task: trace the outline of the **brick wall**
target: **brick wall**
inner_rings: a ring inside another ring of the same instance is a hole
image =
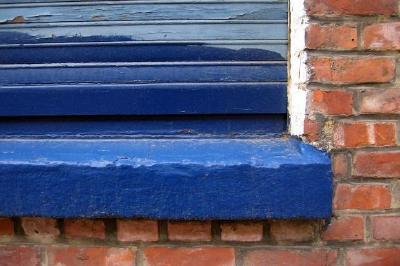
[[[310,18],[306,33],[310,79],[307,85],[307,117],[305,121],[305,138],[316,145],[331,151],[335,181],[334,216],[329,223],[322,221],[266,221],[244,222],[215,221],[205,222],[180,222],[103,219],[90,220],[70,219],[62,220],[39,218],[0,218],[0,266],[11,265],[91,265],[101,266],[150,265],[200,265],[204,266],[225,265],[308,265],[312,266],[327,265],[383,265],[388,266],[400,265],[400,155],[399,140],[400,96],[400,39],[399,0],[305,0],[306,9]]]

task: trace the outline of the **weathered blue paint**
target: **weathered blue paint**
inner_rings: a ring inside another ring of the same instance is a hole
[[[295,139],[137,139],[135,140],[44,140],[26,141],[4,140],[0,142],[0,216],[100,217],[141,217],[163,219],[254,219],[279,218],[328,218],[331,214],[332,182],[329,156]]]
[[[151,22],[136,23],[130,22],[108,22],[66,23],[48,26],[49,25],[37,24],[19,25],[15,24],[9,25],[7,24],[0,26],[0,44],[50,42],[52,38],[71,37],[83,41],[91,38],[98,41],[105,37],[106,39],[111,37],[118,38],[122,37],[126,40],[156,41],[163,40],[167,41],[186,40],[245,40],[249,39],[258,40],[273,40],[271,39],[283,40],[287,39],[287,21],[272,21],[268,23],[248,21],[247,20],[239,21],[187,21],[173,22],[166,24]]]
[[[15,65],[0,66],[0,85],[35,84],[86,83],[98,83],[102,84],[119,83],[153,83],[214,82],[279,82],[287,80],[287,70],[286,63],[282,62],[242,62],[238,63],[228,62],[216,63],[212,62],[208,63],[179,63],[163,63],[153,64],[127,63],[118,65],[108,64],[102,65],[98,64],[66,65],[33,65],[25,66]]]
[[[46,4],[4,5],[0,6],[3,12],[0,13],[0,22],[5,23],[15,23],[22,20],[26,23],[40,23],[102,21],[138,21],[161,20],[213,20],[217,19],[224,20],[258,20],[287,19],[287,2],[235,2],[211,1],[190,3],[190,1],[178,3],[172,1],[156,2],[116,1],[104,3],[100,1],[95,2],[66,2],[57,4],[51,3]]]
[[[188,114],[261,114],[270,113],[285,114],[287,109],[286,88],[286,83],[277,84],[261,83],[247,84],[234,83],[216,84],[203,84],[151,84],[129,85],[92,85],[50,86],[0,87],[0,116],[55,116],[78,115],[165,115]],[[19,82],[15,78],[15,83]]]
[[[97,137],[107,137],[112,138],[117,136],[130,137],[136,137],[145,135],[155,137],[161,137],[167,135],[187,135],[191,136],[195,135],[206,136],[219,135],[220,137],[227,136],[263,135],[270,134],[277,134],[286,131],[286,114],[278,115],[248,115],[203,115],[189,116],[185,115],[173,116],[151,116],[141,117],[135,116],[103,117],[96,116],[54,117],[26,117],[0,118],[0,135],[13,138],[20,137],[28,138],[33,136],[38,137],[56,138],[68,136],[81,138],[90,136]]]
[[[244,44],[234,45],[224,45],[228,47],[218,47],[218,45],[197,43],[174,43],[154,44],[150,43],[144,44],[140,43],[111,45],[102,43],[95,45],[87,43],[74,46],[44,46],[28,47],[24,46],[0,48],[0,64],[32,64],[55,63],[74,63],[113,62],[145,62],[192,61],[265,61],[272,60],[274,61],[285,60],[287,48],[287,44],[270,44],[248,45]]]

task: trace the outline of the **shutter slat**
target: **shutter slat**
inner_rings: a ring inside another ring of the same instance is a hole
[[[124,2],[116,1],[114,2],[105,4],[101,2],[84,2],[76,3],[72,2],[55,5],[48,4],[46,5],[6,5],[0,6],[3,11],[0,15],[0,21],[16,21],[23,19],[24,23],[44,23],[67,22],[104,21],[141,21],[164,20],[185,20],[208,19],[213,20],[217,19],[226,20],[256,20],[287,19],[287,3],[283,2],[247,3],[240,2],[232,3],[215,2],[183,3],[179,4],[175,3],[146,3]]]
[[[4,116],[52,116],[75,115],[127,115],[131,114],[142,115],[168,115],[219,114],[239,114],[286,113],[286,85],[282,83],[270,84],[266,83],[242,84],[231,84],[174,84],[108,85],[31,86],[9,87],[0,87],[0,98],[2,102],[0,106],[0,114]]]

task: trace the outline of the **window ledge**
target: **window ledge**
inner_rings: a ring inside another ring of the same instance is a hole
[[[328,155],[296,139],[286,138],[271,138],[267,139],[159,139],[67,140],[0,140],[0,216],[98,217],[139,217],[159,219],[248,219],[327,218],[331,216],[332,187],[331,167]]]

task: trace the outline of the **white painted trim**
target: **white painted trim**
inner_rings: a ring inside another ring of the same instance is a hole
[[[299,136],[304,133],[304,123],[306,108],[306,100],[307,96],[306,89],[306,83],[308,79],[309,73],[306,63],[307,57],[305,49],[305,33],[308,22],[308,19],[306,15],[304,4],[304,0],[291,0],[289,3],[290,22],[289,27],[289,43],[290,47],[289,54],[289,65],[288,102],[289,124],[289,134]]]

